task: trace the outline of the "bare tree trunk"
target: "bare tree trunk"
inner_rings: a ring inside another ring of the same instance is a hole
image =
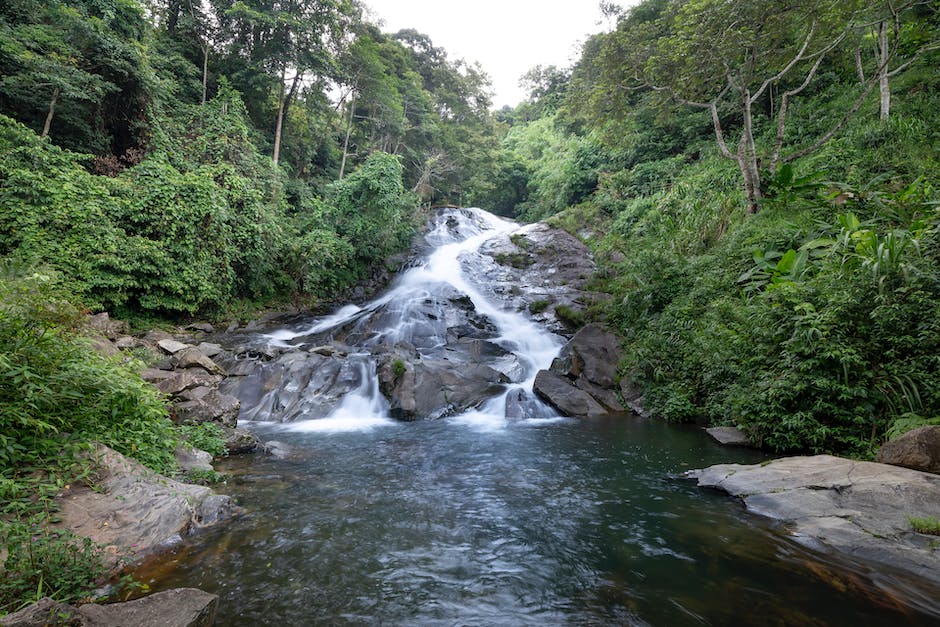
[[[878,24],[877,35],[877,58],[879,79],[880,99],[880,120],[882,124],[888,120],[890,113],[891,100],[890,81],[888,66],[889,54],[888,29],[887,22],[883,21]]]
[[[355,107],[356,93],[353,91],[351,98],[349,115],[347,121],[341,165],[339,173],[339,180],[343,180],[348,154],[348,149]]]
[[[278,110],[276,123],[273,156],[274,166],[278,165],[284,117],[285,113],[294,94],[301,77],[300,72],[294,77],[289,93],[285,84],[286,66],[282,69],[278,102]]]
[[[761,179],[753,133],[752,111],[750,93],[745,89],[743,94],[744,112],[744,125],[739,150],[739,161],[745,180],[745,187],[747,199],[747,214],[757,214],[762,197],[760,186]]]
[[[203,68],[202,87],[202,91],[201,104],[205,105],[207,94],[207,74],[209,51],[209,46],[207,41],[203,48]]]
[[[41,135],[41,137],[47,137],[49,133],[55,110],[60,91],[59,87],[55,87],[50,102],[48,112],[46,117]]]

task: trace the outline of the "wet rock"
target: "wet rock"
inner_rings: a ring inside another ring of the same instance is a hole
[[[175,422],[182,424],[195,424],[207,422],[215,422],[228,427],[235,427],[240,409],[240,402],[238,398],[220,392],[214,389],[209,389],[201,398],[191,394],[190,399],[174,405],[172,409]]]
[[[157,340],[156,344],[165,354],[173,355],[191,347],[187,344],[183,343],[171,338]]]
[[[76,611],[86,619],[89,627],[208,627],[213,624],[219,601],[219,597],[190,587],[159,592],[136,600],[106,605],[90,604],[80,606]]]
[[[927,425],[910,431],[884,444],[877,453],[877,461],[881,463],[890,464],[932,473],[940,474],[940,425]]]
[[[795,457],[780,459],[764,465],[720,465],[686,473],[701,486],[716,488],[743,499],[747,510],[784,522],[797,538],[810,544],[819,542],[854,558],[882,564],[908,571],[926,580],[940,583],[940,563],[937,558],[933,537],[913,532],[908,517],[940,517],[940,476],[880,463],[855,461],[824,455],[810,457]]]
[[[225,445],[229,455],[238,455],[254,453],[262,449],[263,445],[258,437],[246,429],[236,428],[232,429],[225,429]]]
[[[185,472],[196,471],[209,471],[213,470],[212,463],[212,455],[205,451],[191,447],[185,444],[181,444],[176,449],[174,454],[178,465],[181,471]]]
[[[565,416],[576,417],[585,417],[610,413],[607,409],[599,403],[588,393],[575,387],[567,378],[546,370],[540,370],[537,375],[532,389],[538,396]]]
[[[281,460],[290,458],[293,454],[293,449],[288,445],[279,441],[272,440],[264,443],[264,450],[265,454],[276,459],[280,459]]]
[[[60,520],[56,525],[108,547],[104,554],[107,559],[117,561],[119,554],[126,554],[134,558],[163,547],[204,524],[205,519],[220,521],[230,517],[232,509],[231,499],[223,497],[206,501],[215,494],[209,488],[181,483],[156,473],[102,445],[97,445],[92,461],[97,470],[96,490],[75,485],[58,500]],[[196,521],[197,510],[200,520]]]
[[[706,433],[722,445],[735,446],[753,446],[745,433],[736,427],[722,426],[724,427],[714,427],[705,429]]]
[[[184,369],[194,367],[200,367],[211,373],[225,375],[225,371],[213,361],[195,347],[188,347],[173,354],[176,367]]]
[[[390,403],[392,416],[401,420],[435,419],[476,407],[502,390],[502,384],[510,382],[505,375],[486,365],[441,359],[406,360],[386,355],[378,370],[380,389]]]

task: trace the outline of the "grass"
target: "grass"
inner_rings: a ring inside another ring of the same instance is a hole
[[[931,516],[924,517],[908,517],[908,521],[913,531],[923,534],[940,536],[940,520]]]

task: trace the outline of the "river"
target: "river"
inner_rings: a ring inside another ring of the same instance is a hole
[[[891,591],[905,588],[905,578],[800,546],[777,525],[748,513],[730,498],[700,489],[678,475],[685,470],[717,463],[763,461],[759,452],[717,446],[695,427],[670,425],[626,415],[579,420],[558,417],[529,394],[536,370],[547,367],[563,342],[518,312],[507,311],[464,272],[475,248],[493,233],[507,233],[516,226],[474,209],[442,215],[430,233],[431,252],[379,299],[259,337],[258,342],[279,346],[296,361],[306,359],[304,350],[341,338],[348,349],[341,374],[342,392],[315,392],[333,401],[305,397],[311,378],[280,378],[282,388],[247,394],[248,426],[266,440],[283,441],[292,453],[286,458],[226,459],[217,468],[231,477],[219,491],[234,495],[246,513],[220,529],[191,538],[169,557],[136,573],[155,590],[189,585],[221,595],[218,625],[388,624],[393,625],[926,625],[930,618],[896,602]],[[446,307],[452,291],[471,299],[475,313],[489,321],[483,341],[506,350],[493,352],[487,367],[505,375],[497,391],[468,411],[444,404],[438,420],[396,421],[377,380],[381,352],[409,355],[408,369],[429,361],[465,370],[451,311],[428,312],[429,303]],[[506,419],[506,396],[519,391],[528,398],[523,418]]]

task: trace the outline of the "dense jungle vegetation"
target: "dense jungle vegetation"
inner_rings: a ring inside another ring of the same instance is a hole
[[[940,215],[936,185],[940,171],[940,19],[935,2],[876,2],[647,0],[628,10],[602,2],[618,27],[587,39],[574,67],[537,66],[524,77],[531,98],[516,107],[492,112],[484,70],[454,59],[416,30],[387,34],[368,21],[358,0],[8,0],[0,4],[0,482],[3,515],[48,515],[46,497],[83,472],[72,453],[94,437],[167,473],[178,436],[159,398],[139,381],[137,362],[99,357],[82,341],[81,313],[102,310],[141,323],[201,316],[223,318],[265,306],[310,305],[335,297],[408,244],[426,206],[448,203],[480,206],[522,220],[547,220],[584,238],[598,254],[597,289],[613,296],[593,314],[619,328],[626,340],[625,377],[644,394],[648,410],[669,420],[737,425],[762,447],[781,452],[835,452],[868,458],[885,439],[921,424],[940,423]],[[1,610],[36,580],[7,580]],[[34,519],[5,531],[7,539],[35,534]]]

